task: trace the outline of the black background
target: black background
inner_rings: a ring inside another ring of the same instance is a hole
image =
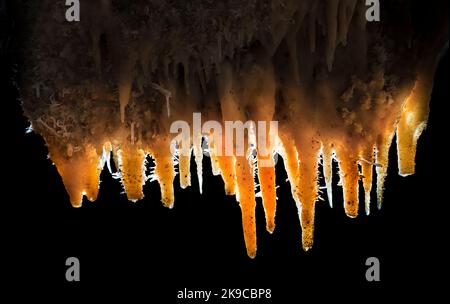
[[[221,177],[212,177],[209,158],[204,158],[204,194],[199,195],[196,176],[192,174],[192,186],[184,190],[180,189],[177,177],[175,185],[175,206],[171,211],[161,205],[158,182],[145,184],[145,199],[136,203],[126,201],[119,182],[104,171],[98,200],[93,203],[85,201],[82,208],[72,208],[59,175],[49,159],[42,139],[37,134],[25,134],[27,124],[21,113],[17,90],[13,84],[14,70],[20,67],[20,55],[2,50],[3,65],[2,98],[2,132],[6,140],[2,141],[3,186],[1,211],[3,253],[2,264],[2,281],[25,290],[38,286],[51,293],[61,288],[71,296],[87,291],[112,295],[125,292],[131,295],[142,294],[146,302],[167,303],[175,302],[177,290],[185,288],[199,289],[242,288],[272,288],[272,303],[300,303],[302,297],[343,294],[361,300],[391,293],[403,296],[425,293],[435,295],[439,290],[440,275],[446,276],[447,262],[444,258],[448,225],[445,207],[448,203],[448,178],[439,174],[447,172],[448,74],[448,53],[443,57],[436,75],[428,127],[421,136],[418,146],[416,174],[406,178],[398,176],[395,141],[391,148],[389,174],[386,180],[385,201],[382,210],[376,210],[375,203],[368,218],[361,209],[358,219],[346,218],[343,208],[341,187],[334,186],[335,207],[331,210],[327,202],[317,202],[314,248],[305,254],[301,248],[301,234],[297,212],[281,160],[277,167],[278,203],[275,233],[271,235],[265,231],[264,213],[260,199],[257,205],[258,254],[254,260],[247,257],[242,232],[240,208],[233,197],[226,197]],[[65,259],[72,256],[78,257],[81,264],[81,282],[65,282]],[[367,282],[365,278],[365,260],[370,256],[379,257],[381,265],[381,282]],[[223,303],[258,303],[249,301],[223,301]],[[364,291],[364,297],[356,296],[359,291]]]

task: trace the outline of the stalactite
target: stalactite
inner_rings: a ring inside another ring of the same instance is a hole
[[[142,189],[145,182],[145,163],[144,163],[146,156],[144,151],[136,146],[132,144],[125,144],[117,151],[118,157],[118,165],[120,170],[122,183],[124,187],[126,193],[129,200],[134,201],[141,200],[144,196]]]
[[[339,165],[339,172],[343,190],[344,204],[345,213],[350,217],[356,217],[358,214],[358,200],[359,202],[358,193],[358,185],[360,174],[359,176],[358,163],[358,157],[355,152],[343,147],[338,147],[336,152]]]
[[[301,227],[302,229],[302,245],[304,250],[308,250],[312,248],[314,235],[315,205],[318,195],[318,164],[320,152],[320,147],[319,143],[313,141],[311,146],[307,147],[298,147],[300,164],[297,178],[300,206],[299,210]]]
[[[50,156],[54,162],[58,171],[61,176],[69,196],[73,207],[80,207],[84,196],[91,201],[96,200],[100,181],[100,174],[103,168],[103,163],[94,146],[87,144],[77,153],[71,157],[61,156],[57,151],[53,151],[50,148]]]
[[[361,171],[362,175],[363,187],[365,195],[365,211],[366,215],[370,214],[371,195],[372,185],[373,170],[374,156],[374,149],[369,147],[364,151],[360,157],[360,162],[362,170]]]
[[[275,169],[275,164],[273,159],[272,152],[265,156],[258,153],[258,177],[260,185],[262,199],[266,217],[266,228],[268,232],[273,233],[275,226],[276,199]]]
[[[321,159],[327,197],[330,207],[339,202],[333,201],[333,166],[337,161],[343,194],[345,213],[352,218],[358,216],[360,180],[364,194],[365,214],[371,213],[372,180],[376,178],[376,196],[378,208],[382,205],[391,144],[396,137],[400,176],[414,174],[418,139],[427,124],[434,74],[440,53],[448,43],[448,3],[435,1],[432,5],[436,18],[423,28],[407,4],[404,18],[397,18],[384,10],[383,21],[366,23],[364,1],[350,0],[298,1],[225,1],[223,6],[201,0],[194,11],[184,0],[176,4],[168,1],[85,1],[86,20],[70,27],[53,16],[55,7],[50,0],[44,0],[32,5],[38,15],[30,33],[30,60],[26,62],[22,92],[23,108],[35,131],[44,137],[52,160],[61,176],[73,206],[80,207],[84,196],[91,201],[96,199],[102,170],[105,163],[111,173],[110,155],[119,170],[113,175],[120,179],[129,200],[136,201],[144,197],[143,186],[147,180],[158,181],[163,205],[172,209],[175,201],[174,192],[175,168],[178,164],[180,188],[191,186],[191,160],[194,156],[200,194],[203,190],[203,163],[206,141],[213,174],[222,176],[225,195],[235,195],[241,208],[244,239],[248,255],[255,258],[257,246],[255,208],[261,196],[268,232],[274,232],[277,203],[276,167],[274,154],[282,157],[293,199],[297,205],[302,233],[302,246],[307,251],[313,244],[316,202],[319,198],[319,164]],[[237,140],[234,132],[230,152],[226,148],[226,122],[257,122],[244,132],[245,144]],[[189,129],[188,140],[179,140],[169,132],[173,121],[183,121]],[[202,128],[194,119],[200,112],[202,121],[215,121],[223,130]],[[153,158],[156,168],[146,176],[147,157]],[[260,140],[256,134],[261,129],[258,122],[265,123],[265,140]],[[273,120],[280,124],[273,138],[274,129],[268,127]],[[237,154],[242,147],[245,155]]]
[[[327,194],[328,200],[330,207],[333,207],[332,191],[332,176],[333,172],[332,170],[333,166],[332,161],[333,163],[333,154],[332,145],[328,143],[324,144],[323,143],[322,154],[323,169],[324,179],[326,184]]]
[[[256,255],[256,226],[255,211],[256,203],[255,198],[253,166],[246,157],[241,156],[237,157],[235,166],[236,170],[236,183],[238,194],[239,202],[242,214],[242,222],[244,234],[244,237],[247,249],[247,254],[253,259]]]
[[[432,86],[432,82],[434,71],[433,69],[428,69],[417,79],[411,93],[408,97],[401,113],[401,117],[397,129],[397,143],[399,170],[399,174],[403,176],[414,174],[415,170],[415,160],[417,141],[422,132],[426,127],[429,110],[428,104],[431,97]]]
[[[384,185],[387,174],[388,165],[389,157],[389,149],[391,145],[394,133],[387,135],[385,139],[378,144],[376,150],[376,161],[377,165],[376,170],[377,176],[376,183],[377,205],[378,209],[380,209],[382,205],[383,201]]]
[[[174,194],[174,189],[173,184],[175,176],[173,157],[170,152],[170,138],[166,137],[162,137],[154,142],[147,148],[150,154],[154,159],[156,165],[155,170],[156,177],[160,185],[161,195],[161,200],[164,206],[171,208],[173,207],[175,199]]]

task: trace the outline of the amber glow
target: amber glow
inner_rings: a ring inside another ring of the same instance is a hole
[[[265,211],[267,232],[272,233],[276,227],[277,184],[274,154],[282,157],[294,201],[298,208],[304,250],[313,247],[316,202],[321,198],[328,201],[330,206],[343,203],[347,217],[355,218],[362,203],[366,214],[370,213],[371,193],[376,191],[376,204],[381,207],[391,145],[396,137],[400,176],[414,174],[416,148],[419,137],[426,126],[433,81],[438,55],[448,37],[448,19],[436,25],[423,41],[412,40],[413,35],[399,35],[413,30],[410,22],[367,24],[364,1],[273,1],[266,11],[259,11],[260,3],[256,0],[249,3],[226,1],[229,6],[221,7],[200,1],[196,7],[167,8],[164,0],[148,9],[135,4],[121,4],[133,6],[133,18],[121,7],[116,8],[111,1],[89,2],[81,23],[69,27],[61,20],[45,16],[53,9],[49,1],[42,1],[49,8],[36,21],[36,46],[26,77],[40,83],[23,89],[24,110],[35,131],[43,136],[47,143],[50,157],[61,176],[73,206],[80,207],[84,197],[94,202],[99,190],[101,170],[113,160],[129,201],[143,200],[143,184],[154,181],[160,184],[162,204],[172,209],[175,203],[174,186],[175,177],[179,179],[181,188],[190,187],[193,171],[203,192],[203,160],[211,161],[213,174],[222,176],[225,195],[234,195],[241,206],[243,231],[248,256],[255,257],[257,249],[255,206],[261,200]],[[278,136],[264,143],[269,151],[263,155],[257,143],[251,156],[226,155],[217,141],[225,141],[209,130],[191,134],[188,142],[173,142],[174,135],[169,132],[171,124],[176,120],[186,121],[193,130],[193,115],[200,112],[204,120],[217,121],[223,125],[227,121],[278,121]],[[72,37],[65,43],[45,40],[54,35],[56,26],[63,26]],[[332,188],[337,184],[342,186],[343,202],[332,200]],[[149,155],[156,163],[150,175],[146,176],[146,159]],[[178,11],[187,14],[186,21],[170,14]],[[335,167],[339,169],[339,181],[332,180]],[[364,202],[359,201],[359,191],[364,193]],[[183,148],[191,151],[189,156],[180,152]],[[195,159],[195,169],[190,166],[191,156]],[[204,158],[206,146],[209,158]],[[171,151],[176,144],[178,152]]]

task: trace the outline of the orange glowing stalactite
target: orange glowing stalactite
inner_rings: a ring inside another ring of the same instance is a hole
[[[343,192],[344,204],[344,209],[347,216],[355,218],[358,214],[358,185],[359,179],[358,160],[358,156],[353,152],[346,149],[339,148],[336,152],[339,163],[339,167],[340,177],[344,193]]]
[[[175,176],[173,156],[170,151],[170,138],[167,136],[161,138],[156,141],[149,147],[149,151],[150,155],[154,158],[156,166],[155,169],[155,174],[158,181],[160,185],[161,195],[161,200],[164,206],[171,208],[173,207],[175,199],[174,194],[174,189],[173,185]]]
[[[275,163],[271,154],[270,155],[262,156],[258,155],[258,174],[261,196],[266,218],[266,228],[268,232],[273,233],[275,226],[276,200],[276,194],[275,171]],[[259,166],[260,162],[264,162],[264,166]]]
[[[68,152],[72,157],[63,156],[57,151],[49,150],[50,156],[54,163],[61,177],[74,207],[80,207],[84,196],[86,196],[89,201],[96,201],[99,189],[100,175],[103,168],[101,156],[98,155],[96,150],[92,145],[88,144],[84,146],[83,150],[72,155],[72,151]]]
[[[247,253],[252,258],[256,256],[256,226],[255,211],[256,205],[254,183],[254,170],[253,165],[245,156],[238,156],[236,159],[236,178],[237,194],[242,214],[242,221],[245,243],[246,243]]]
[[[142,189],[145,182],[145,160],[146,156],[144,151],[136,146],[130,144],[126,144],[121,147],[117,152],[119,161],[119,167],[121,174],[121,179],[126,193],[129,200],[134,201],[141,200],[144,196]]]
[[[431,98],[432,84],[434,69],[428,69],[418,77],[411,93],[407,99],[401,113],[400,121],[397,127],[397,143],[399,170],[399,174],[403,176],[414,174],[415,170],[415,159],[417,143],[419,137],[425,128],[427,123],[429,110],[428,101]]]
[[[179,165],[180,185],[182,189],[186,188],[190,186],[191,186],[190,167],[191,156],[180,155],[179,158]]]

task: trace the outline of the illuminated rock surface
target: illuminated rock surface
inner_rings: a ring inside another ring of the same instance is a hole
[[[191,171],[195,171],[202,190],[203,141],[208,141],[208,150],[214,175],[222,175],[226,195],[235,195],[241,206],[244,236],[249,257],[256,255],[256,232],[255,215],[256,197],[262,197],[268,232],[275,230],[276,188],[273,156],[277,153],[283,158],[294,200],[298,207],[302,231],[302,241],[305,251],[313,245],[315,204],[319,197],[319,172],[322,168],[329,205],[341,203],[331,200],[333,161],[337,161],[343,193],[345,212],[350,217],[358,216],[359,190],[364,192],[366,214],[370,211],[372,179],[376,179],[377,204],[381,207],[390,146],[396,133],[400,175],[414,174],[417,140],[426,126],[435,67],[448,39],[448,4],[446,0],[429,3],[426,9],[406,1],[383,1],[380,22],[366,22],[365,0],[298,1],[231,0],[225,1],[135,1],[106,0],[102,1],[81,1],[81,22],[67,23],[63,1],[43,1],[28,6],[30,39],[22,84],[23,109],[34,131],[42,135],[74,206],[80,206],[84,195],[90,200],[95,200],[98,192],[100,173],[112,154],[129,201],[143,199],[142,187],[148,179],[159,181],[162,202],[166,207],[173,207],[175,201],[173,183],[179,177],[182,189],[191,185]],[[175,144],[179,151],[173,155],[170,149],[176,147],[169,127],[176,120],[187,121],[193,130],[193,112],[201,113],[203,121],[278,121],[278,137],[266,142],[269,152],[264,155],[256,146],[253,156],[223,156],[218,149],[220,137],[205,130],[191,134],[191,139]],[[145,175],[146,156],[152,156],[156,165],[149,177]],[[421,24],[421,14],[434,14],[433,23]],[[181,149],[191,151],[197,166],[190,168],[190,157],[182,154]]]

